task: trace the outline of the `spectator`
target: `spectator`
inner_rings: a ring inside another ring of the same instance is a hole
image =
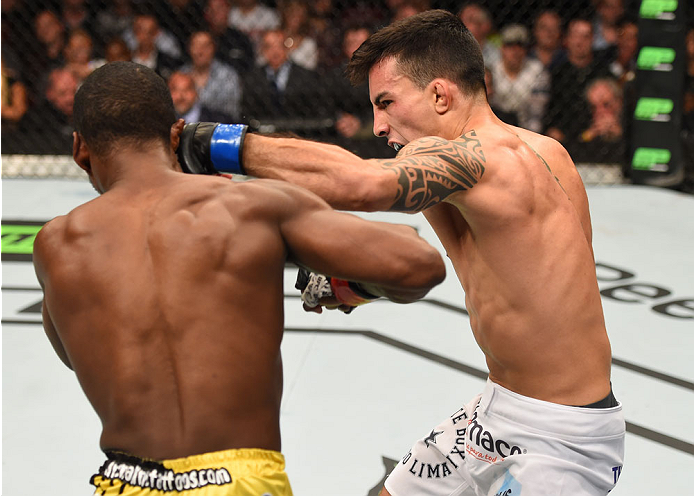
[[[268,122],[280,123],[278,130],[291,131],[301,133],[307,130],[320,132],[320,125],[315,122],[326,115],[328,107],[317,108],[313,105],[317,88],[321,86],[318,82],[317,73],[301,67],[290,60],[284,34],[280,29],[266,31],[261,38],[260,51],[265,64],[257,67],[245,76],[244,114],[253,127]],[[322,102],[327,99],[317,99]]]
[[[192,33],[204,29],[203,4],[200,0],[160,0],[155,11],[161,28],[172,35],[180,46],[184,46]]]
[[[592,47],[593,35],[591,22],[581,18],[570,20],[565,37],[565,45],[567,53],[567,60],[555,67],[551,74],[551,85],[549,105],[546,114],[546,134],[566,145],[577,138],[583,130],[589,127],[590,115],[587,103],[584,98],[586,85],[590,80],[602,77],[609,77],[610,73],[606,63],[594,53]]]
[[[507,112],[497,107],[492,103],[494,98],[494,84],[492,72],[485,66],[485,82],[487,98],[491,109],[496,116],[505,123],[514,126],[518,126],[518,119],[516,114],[512,112]]]
[[[310,17],[312,35],[317,41],[319,52],[319,69],[331,69],[340,65],[342,60],[342,53],[340,45],[341,40],[339,35],[342,29],[337,10],[334,0],[313,0],[312,5],[313,11]]]
[[[466,3],[460,10],[458,16],[469,30],[481,47],[484,61],[486,66],[492,66],[501,60],[501,56],[499,48],[489,41],[488,38],[493,28],[492,18],[489,12],[481,4],[475,3]]]
[[[7,154],[15,153],[16,149],[15,144],[17,133],[19,123],[27,111],[28,105],[28,98],[26,85],[21,80],[20,74],[10,54],[9,49],[2,46],[2,57],[0,60],[0,71],[2,80],[1,89],[1,143],[2,153]]]
[[[501,60],[490,67],[493,76],[494,86],[494,94],[491,101],[495,107],[503,111],[516,114],[520,127],[536,132],[542,132],[544,114],[549,96],[549,76],[542,63],[537,60],[528,58],[527,53],[530,37],[527,29],[523,25],[514,24],[505,26],[501,32]]]
[[[617,80],[622,87],[626,82],[634,79],[636,70],[636,58],[638,50],[638,26],[636,21],[628,17],[623,17],[618,24],[616,54],[609,66],[610,71]]]
[[[132,57],[127,44],[121,37],[115,37],[106,44],[105,51],[105,57],[107,62],[124,61],[131,61]]]
[[[180,71],[190,74],[194,81],[200,102],[207,107],[224,113],[234,119],[241,118],[240,107],[242,92],[242,82],[236,71],[230,66],[215,58],[215,43],[210,33],[205,31],[199,31],[191,34],[189,46],[190,63],[183,66]]]
[[[263,33],[267,30],[279,28],[280,24],[280,17],[276,10],[258,2],[258,0],[236,0],[233,5],[229,15],[229,25],[239,30],[248,36],[257,48]]]
[[[597,15],[594,22],[594,29],[593,50],[605,50],[616,45],[618,34],[617,22],[624,14],[623,0],[599,0],[597,6]]]
[[[393,14],[391,23],[412,16],[430,9],[431,7],[429,0],[404,0],[399,3]]]
[[[101,41],[104,45],[109,41],[117,37],[123,38],[128,31],[132,29],[135,13],[132,0],[112,0],[104,4],[101,9],[97,11],[95,18],[97,35],[100,37]]]
[[[230,0],[208,0],[204,10],[204,15],[207,30],[212,36],[216,45],[216,55],[221,61],[230,65],[241,74],[253,67],[255,57],[253,45],[249,38],[242,32],[229,26],[228,21],[231,9]]]
[[[34,30],[37,40],[41,43],[44,53],[43,52],[42,62],[46,61],[52,64],[62,64],[63,61],[62,56],[66,41],[65,38],[65,26],[57,14],[50,10],[43,10],[36,15],[34,22]]]
[[[85,31],[81,29],[76,29],[71,32],[68,38],[67,44],[64,50],[64,56],[66,63],[65,68],[71,71],[80,82],[88,76],[92,71],[101,66],[106,62],[104,59],[94,59],[92,55],[93,51],[93,44],[92,37]]]
[[[134,56],[137,51],[139,43],[137,34],[135,32],[135,25],[139,20],[141,30],[143,23],[149,29],[155,32],[153,42],[157,52],[164,54],[170,59],[179,63],[183,56],[181,48],[183,42],[176,38],[169,32],[161,28],[155,15],[143,7],[136,15],[131,28],[124,33],[123,37]]]
[[[92,30],[95,25],[95,16],[87,0],[61,0],[61,18],[65,27],[68,32],[78,29],[81,29],[93,36]]]
[[[188,122],[210,122],[233,123],[234,119],[227,115],[210,108],[204,105],[199,101],[195,83],[191,75],[180,71],[176,71],[169,78],[168,85],[172,98],[177,118],[181,118]]]
[[[44,102],[29,109],[22,120],[20,127],[20,133],[25,137],[18,153],[41,154],[72,154],[72,135],[73,129],[72,116],[74,97],[79,82],[72,72],[64,68],[52,69],[48,76]]]
[[[566,54],[562,46],[562,34],[561,19],[558,13],[553,10],[545,10],[539,14],[535,21],[533,28],[533,32],[535,44],[528,54],[530,58],[538,59],[549,72],[558,64],[566,59]]]
[[[308,3],[304,0],[282,0],[278,5],[281,22],[281,29],[285,32],[287,46],[289,49],[289,58],[298,65],[307,69],[316,70],[318,63],[319,52],[316,40],[310,34],[311,25],[310,20]]]
[[[368,88],[366,84],[355,87],[351,85],[344,73],[345,68],[355,50],[366,40],[371,33],[368,27],[356,24],[347,27],[344,31],[342,46],[343,61],[341,65],[333,70],[328,87],[334,91],[333,99],[337,113],[335,127],[338,134],[345,138],[373,138],[372,126],[373,120]]]
[[[154,70],[166,80],[174,70],[180,66],[180,60],[164,52],[159,49],[156,42],[160,34],[160,30],[157,19],[152,15],[146,14],[141,14],[136,16],[133,24],[133,33],[135,41],[135,47],[132,51],[132,61],[148,67]]]
[[[617,163],[623,163],[626,151],[624,146],[622,122],[622,90],[616,81],[611,78],[601,78],[591,81],[586,87],[586,99],[589,103],[591,114],[590,126],[581,133],[577,142],[571,143],[567,150],[576,162]]]

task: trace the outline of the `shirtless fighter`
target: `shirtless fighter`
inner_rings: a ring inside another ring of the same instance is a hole
[[[391,25],[372,35],[354,54],[347,70],[354,84],[367,78],[374,112],[374,133],[387,139],[399,153],[393,160],[363,160],[338,147],[292,139],[281,139],[245,134],[243,126],[189,125],[183,136],[191,153],[183,167],[191,172],[237,171],[260,177],[277,178],[307,187],[336,208],[349,210],[423,212],[442,242],[464,288],[472,330],[489,366],[489,378],[483,393],[423,437],[402,460],[385,482],[385,495],[513,495],[604,495],[614,487],[622,467],[625,427],[621,406],[612,394],[610,378],[611,354],[595,272],[587,195],[571,158],[555,140],[502,123],[492,112],[486,99],[483,59],[478,45],[466,27],[453,15],[441,10],[425,12]]]
[[[44,292],[43,320],[46,333],[61,360],[72,369],[103,424],[100,445],[109,458],[92,480],[98,495],[183,494],[188,495],[291,496],[280,448],[279,410],[282,390],[283,274],[287,259],[330,276],[345,298],[385,296],[399,302],[410,302],[423,296],[446,276],[442,257],[409,227],[373,222],[332,210],[318,196],[282,181],[259,180],[236,183],[225,178],[182,174],[175,153],[184,123],[177,119],[166,83],[150,69],[127,61],[104,65],[85,80],[75,97],[74,158],[101,196],[48,223],[38,234],[33,252],[36,272]]]

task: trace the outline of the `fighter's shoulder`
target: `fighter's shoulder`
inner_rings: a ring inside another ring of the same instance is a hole
[[[242,182],[236,185],[237,192],[253,205],[257,205],[271,210],[275,210],[279,212],[288,212],[303,208],[328,208],[328,204],[317,195],[306,189],[288,182],[274,179],[262,179],[258,178]]]

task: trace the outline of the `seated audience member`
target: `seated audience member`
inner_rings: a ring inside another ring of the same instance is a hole
[[[198,31],[205,29],[205,23],[203,14],[204,6],[202,0],[159,0],[154,11],[157,17],[159,24],[163,30],[171,34],[177,41],[180,47],[184,47],[186,42],[192,33]]]
[[[106,63],[105,59],[97,59],[93,58],[93,41],[91,36],[85,31],[81,29],[77,29],[70,32],[66,46],[64,50],[65,68],[73,72],[73,73],[81,83],[92,71]]]
[[[0,61],[1,76],[2,80],[1,87],[1,142],[0,146],[3,154],[11,154],[16,152],[15,141],[18,139],[17,134],[19,123],[27,111],[28,107],[28,98],[26,85],[22,82],[20,73],[17,69],[17,65],[8,49],[3,46]]]
[[[60,0],[60,11],[61,19],[67,31],[70,32],[79,29],[86,31],[91,36],[95,35],[92,31],[96,24],[95,15],[90,3],[86,0]]]
[[[280,24],[280,17],[276,10],[256,0],[237,0],[233,2],[229,17],[229,25],[234,28],[239,30],[248,36],[253,43],[257,51],[262,35],[265,31],[279,28]]]
[[[123,38],[126,42],[134,57],[140,43],[138,37],[143,35],[135,33],[136,28],[135,24],[145,22],[148,28],[153,34],[149,34],[148,37],[153,37],[153,41],[148,40],[147,44],[153,44],[157,52],[162,54],[179,64],[183,57],[182,45],[183,41],[179,40],[166,30],[161,28],[155,15],[146,8],[141,7],[133,20],[133,25],[123,34]],[[139,29],[143,29],[141,25]]]
[[[514,126],[519,126],[517,115],[513,112],[507,112],[497,107],[492,103],[494,99],[494,82],[492,73],[489,69],[485,67],[485,82],[487,98],[490,103],[490,107],[496,116],[505,123]]]
[[[480,4],[472,2],[464,5],[459,11],[458,16],[469,30],[480,46],[482,50],[483,59],[486,66],[492,66],[500,60],[501,56],[499,48],[487,39],[493,30],[493,24],[490,12]]]
[[[266,31],[261,38],[260,53],[265,63],[246,74],[244,80],[243,114],[253,127],[268,123],[280,123],[278,131],[292,131],[298,134],[311,134],[319,126],[315,123],[326,116],[330,109],[325,105],[325,99],[316,99],[316,90],[324,85],[319,84],[317,73],[299,66],[290,60],[288,50],[285,44],[285,35],[280,29]]]
[[[316,40],[311,36],[310,31],[311,27],[309,6],[306,0],[282,0],[278,6],[281,22],[281,28],[284,32],[286,37],[286,42],[289,49],[289,58],[298,65],[307,69],[316,70],[318,63],[319,54]]]
[[[505,112],[511,112],[517,114],[519,126],[537,133],[542,131],[544,114],[549,94],[549,75],[540,61],[527,57],[527,50],[530,40],[529,32],[523,25],[513,24],[503,28],[501,32],[501,60],[491,66],[494,84],[494,93],[491,101],[495,107]]]
[[[141,14],[136,16],[133,24],[133,33],[135,40],[135,47],[131,51],[132,61],[150,68],[156,71],[159,75],[165,79],[169,77],[171,73],[179,67],[181,63],[179,59],[168,54],[160,50],[156,42],[160,33],[160,28],[157,20],[153,15],[147,14]]]
[[[111,38],[105,46],[105,58],[107,62],[124,61],[131,61],[132,57],[127,44],[121,37]]]
[[[618,28],[617,24],[619,20],[624,14],[624,9],[623,0],[598,0],[596,10],[596,16],[593,25],[594,31],[593,46],[593,50],[604,50],[609,49],[615,46],[617,42],[618,32]]]
[[[616,47],[614,59],[610,62],[609,67],[611,73],[618,81],[621,86],[626,82],[634,79],[636,70],[636,59],[638,51],[638,27],[637,23],[634,19],[627,17],[623,17],[618,24]]]
[[[341,41],[340,34],[342,30],[342,25],[340,13],[338,11],[335,0],[314,0],[311,5],[313,10],[310,18],[312,35],[317,41],[319,52],[319,70],[331,69],[338,66],[342,63]]]
[[[373,116],[367,83],[354,87],[345,75],[345,69],[353,53],[368,37],[372,32],[366,24],[350,24],[344,29],[342,45],[342,64],[328,72],[325,87],[332,95],[331,99],[335,115],[335,130],[337,137],[331,140],[356,154],[366,158],[388,158],[394,156],[394,150],[387,145],[387,141],[376,137],[373,133]]]
[[[245,34],[238,30],[229,26],[228,21],[231,9],[230,0],[208,0],[204,10],[204,16],[206,29],[213,37],[216,47],[216,55],[221,61],[230,65],[240,74],[252,68],[254,64],[255,57],[253,44]]]
[[[590,108],[591,118],[589,127],[582,132],[576,141],[568,143],[567,150],[575,162],[614,163],[623,163],[626,153],[623,136],[622,117],[622,110],[623,104],[622,91],[617,82],[611,78],[601,78],[591,81],[587,86],[585,96]]]
[[[41,11],[34,17],[33,28],[34,40],[28,53],[33,55],[32,63],[25,62],[22,68],[23,76],[29,95],[30,103],[40,101],[44,96],[47,75],[50,70],[64,65],[63,51],[66,44],[66,38],[65,27],[60,18],[54,11],[46,9]]]
[[[189,47],[190,62],[182,67],[181,71],[190,74],[194,82],[200,102],[207,107],[222,112],[235,119],[241,118],[240,108],[242,93],[242,82],[237,72],[230,66],[215,58],[215,43],[210,33],[205,31],[197,31],[190,36]]]
[[[545,134],[561,142],[565,145],[579,136],[581,132],[590,126],[590,113],[588,105],[584,98],[586,85],[590,81],[597,78],[611,77],[606,61],[593,51],[593,28],[590,21],[581,18],[571,19],[568,25],[565,37],[565,44],[567,55],[567,59],[555,67],[551,73],[550,96],[545,118],[546,126]]]
[[[44,102],[29,109],[21,120],[19,132],[25,139],[18,145],[23,148],[16,153],[37,154],[53,154],[68,155],[72,154],[72,133],[74,129],[72,121],[72,113],[75,93],[78,87],[78,81],[72,72],[64,68],[52,69],[48,76]]]
[[[403,0],[394,10],[391,23],[399,20],[407,18],[425,11],[431,9],[431,4],[429,0]]]
[[[193,77],[188,73],[177,71],[170,76],[168,81],[168,85],[172,98],[177,118],[181,118],[188,122],[209,122],[234,123],[234,119],[227,115],[210,108],[202,104],[199,100]]]
[[[558,13],[553,10],[545,10],[538,15],[533,26],[533,34],[535,43],[528,53],[529,57],[539,60],[548,71],[551,71],[556,65],[565,60],[566,54],[562,46],[562,22]]]
[[[123,38],[128,30],[131,30],[135,15],[135,10],[133,6],[133,0],[112,0],[102,5],[96,14],[96,33],[103,45],[115,38]]]

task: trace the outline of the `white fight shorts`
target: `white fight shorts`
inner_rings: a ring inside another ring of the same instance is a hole
[[[506,389],[489,380],[483,392],[417,442],[386,479],[385,487],[392,496],[428,495],[443,496],[585,496],[604,496],[614,487],[622,470],[624,450],[625,424],[621,404],[610,408],[591,408],[566,406],[526,397]]]

